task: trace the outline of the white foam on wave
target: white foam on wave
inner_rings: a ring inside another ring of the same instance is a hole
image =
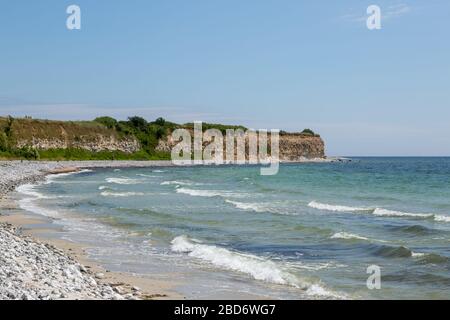
[[[139,192],[116,192],[108,191],[104,191],[100,193],[100,194],[105,197],[125,197],[138,196],[142,196],[146,194]]]
[[[224,201],[233,205],[237,208],[242,210],[258,212],[258,213],[262,212],[266,212],[270,211],[267,207],[261,204],[255,203],[245,203],[236,201],[228,200],[228,199]]]
[[[137,179],[125,178],[106,178],[105,180],[109,183],[119,184],[126,185],[132,185],[142,183],[142,181]]]
[[[16,187],[16,191],[29,197],[21,199],[18,202],[20,208],[27,211],[41,215],[46,216],[52,217],[54,218],[58,216],[58,212],[50,209],[41,207],[36,204],[36,200],[45,199],[50,199],[53,197],[47,197],[40,193],[35,190],[36,185],[30,184],[27,184]]]
[[[248,255],[230,251],[224,248],[196,243],[184,236],[179,236],[172,240],[172,244],[171,249],[175,252],[186,253],[190,256],[212,263],[214,265],[225,268],[230,270],[237,271],[251,275],[252,277],[256,279],[278,284],[291,284],[295,286],[299,286],[295,282],[295,277],[279,269],[275,263],[269,260],[265,260],[256,256]]]
[[[309,207],[321,210],[331,211],[338,212],[368,212],[376,216],[395,217],[400,217],[422,219],[433,219],[438,222],[450,222],[450,216],[433,214],[434,213],[417,213],[405,212],[380,208],[351,207],[349,206],[336,205],[326,204],[314,201],[313,201],[308,204]]]
[[[229,191],[215,190],[203,190],[184,188],[177,188],[176,191],[177,193],[186,194],[191,196],[204,197],[243,197],[243,195],[242,194],[234,193]]]
[[[274,205],[274,203],[252,203],[235,201],[227,199],[224,201],[233,205],[240,210],[251,211],[258,213],[262,213],[266,212],[283,215],[298,215],[295,213],[289,212],[288,209],[283,209],[283,207]]]
[[[23,210],[31,212],[37,214],[54,218],[58,217],[60,215],[57,211],[46,208],[44,208],[40,206],[35,203],[36,198],[26,198],[18,201],[19,205],[19,207]]]
[[[331,239],[344,239],[348,240],[353,239],[364,240],[369,241],[370,239],[365,237],[350,233],[344,232],[340,232],[333,234],[331,237]]]
[[[93,172],[93,170],[89,169],[84,169],[72,172],[60,173],[48,175],[46,177],[46,183],[51,183],[56,182],[53,180],[57,179],[56,180],[60,178],[75,175],[85,173]]]
[[[199,185],[199,184],[191,182],[181,181],[173,180],[175,181],[165,181],[160,184],[163,185],[184,185],[186,186]]]
[[[319,284],[311,284],[306,291],[307,295],[314,296],[330,298],[337,299],[343,299],[347,298],[343,295],[340,295],[331,291],[327,289],[323,286]]]
[[[21,185],[16,188],[16,191],[25,195],[30,196],[36,198],[42,199],[47,198],[42,194],[40,193],[35,190],[36,185],[34,184],[23,184],[25,185]]]
[[[358,212],[371,211],[374,209],[362,207],[355,207],[338,205],[334,205],[317,202],[315,201],[311,201],[308,205],[309,207],[321,210],[333,211],[338,212]]]
[[[362,236],[355,234],[344,232],[337,232],[330,237],[330,239],[336,239],[353,240],[351,239],[362,240],[366,241],[377,242],[385,243],[388,241],[383,240],[373,239]]]
[[[412,252],[412,255],[410,255],[414,258],[417,258],[422,257],[426,255],[426,253]]]
[[[156,178],[159,176],[144,174],[135,174],[138,176],[150,178]]]
[[[309,284],[302,281],[292,274],[284,270],[273,261],[252,255],[231,251],[227,249],[211,245],[206,245],[185,236],[180,236],[173,239],[171,247],[172,251],[180,253],[186,253],[191,257],[205,261],[217,267],[246,274],[257,280],[263,281],[276,284],[293,286],[294,287],[304,289],[307,295],[334,297],[332,298],[339,298],[340,296],[330,291],[319,284]]]
[[[450,216],[439,215],[435,215],[434,218],[435,221],[442,222],[450,222]]]
[[[154,170],[151,172],[158,173],[163,173],[167,171],[163,170]]]
[[[389,210],[380,208],[376,208],[373,212],[374,215],[379,216],[403,217],[422,218],[430,218],[434,217],[434,214],[417,213],[401,212],[402,211]]]

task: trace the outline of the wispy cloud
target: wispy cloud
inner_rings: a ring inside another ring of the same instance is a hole
[[[395,5],[384,6],[380,5],[381,11],[381,16],[383,21],[389,20],[403,16],[410,13],[412,10],[411,6],[405,3],[393,4]],[[340,16],[341,21],[342,20],[354,22],[365,22],[369,16],[366,13],[364,7],[363,13],[359,13],[353,12]]]
[[[405,15],[411,12],[411,7],[406,4],[402,3],[402,4],[393,5],[389,6],[383,16],[384,16],[384,19],[388,19],[395,18]]]

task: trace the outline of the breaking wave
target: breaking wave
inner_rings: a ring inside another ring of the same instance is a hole
[[[184,188],[177,188],[176,191],[177,193],[186,194],[191,196],[204,197],[240,197],[244,196],[242,194],[234,193],[229,191],[213,190],[203,190]]]
[[[258,212],[269,212],[270,210],[268,208],[261,204],[255,203],[244,203],[230,200],[226,200],[224,201],[233,205],[237,208],[243,210]]]
[[[35,188],[37,185],[30,184],[26,184],[20,186],[16,188],[16,191],[30,197],[20,199],[18,202],[20,208],[27,211],[37,214],[54,218],[60,215],[57,211],[42,207],[37,204],[36,201],[42,199],[50,199],[50,197],[47,197],[36,191]]]
[[[180,253],[186,253],[191,257],[205,261],[212,264],[217,267],[223,268],[229,270],[246,274],[257,280],[263,281],[276,284],[293,286],[305,290],[306,294],[316,296],[326,296],[332,298],[340,298],[342,297],[330,291],[319,284],[311,284],[301,281],[294,275],[284,270],[271,260],[261,258],[253,255],[236,252],[223,248],[212,245],[206,245],[185,236],[181,236],[174,238],[171,242],[171,247],[172,251]]]
[[[94,171],[90,169],[81,169],[83,170],[74,171],[70,172],[53,174],[49,175],[46,176],[46,180],[45,184],[50,184],[56,182],[57,179],[60,178],[69,176],[74,175],[92,172]]]
[[[433,219],[438,222],[450,222],[450,216],[441,215],[437,215],[432,213],[414,213],[398,211],[379,208],[357,207],[337,205],[326,204],[314,201],[313,201],[308,204],[309,207],[316,209],[329,211],[340,212],[365,212],[370,213],[376,216],[393,217],[402,217],[420,219]]]
[[[350,233],[344,232],[339,232],[334,234],[329,238],[334,239],[341,239],[352,240],[350,239],[363,240],[370,241],[370,239],[365,237]]]
[[[105,197],[125,197],[138,196],[142,196],[146,194],[139,192],[116,192],[108,191],[104,191],[100,193],[100,194]]]
[[[142,183],[142,180],[126,178],[106,178],[105,180],[109,183],[119,184],[126,185],[132,185]]]
[[[420,218],[424,219],[432,218],[435,216],[432,214],[412,213],[407,212],[403,212],[378,208],[373,209],[373,214],[377,216],[381,216],[402,217]]]
[[[417,259],[419,263],[428,264],[441,264],[448,263],[450,260],[448,257],[442,256],[438,254],[432,253],[422,253],[418,252],[418,253],[413,252],[412,255],[413,258],[417,258]]]
[[[16,191],[25,195],[33,197],[37,199],[46,199],[47,197],[40,193],[35,190],[36,185],[32,184],[23,184],[25,185],[21,185],[16,188]]]
[[[373,209],[369,208],[358,207],[354,207],[338,205],[334,205],[326,204],[314,201],[313,201],[308,204],[309,207],[321,210],[333,211],[338,212],[364,212],[373,211]]]
[[[146,177],[151,178],[156,178],[159,176],[144,174],[136,174],[136,176]]]
[[[160,184],[163,185],[185,185],[185,186],[200,185],[197,183],[190,182],[184,181],[179,181],[175,180],[173,181],[165,181]]]
[[[238,209],[247,211],[251,211],[259,213],[265,213],[265,212],[284,215],[297,215],[296,213],[290,212],[289,213],[288,208],[284,208],[277,206],[273,205],[273,203],[248,203],[235,201],[227,199],[226,198],[225,202],[231,204],[237,208]]]

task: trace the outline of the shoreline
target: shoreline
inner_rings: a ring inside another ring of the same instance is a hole
[[[62,161],[58,162],[36,161],[0,161],[0,262],[0,299],[24,299],[28,300],[69,299],[119,300],[178,299],[184,299],[181,295],[170,289],[175,285],[146,277],[122,272],[113,272],[105,269],[101,264],[90,259],[85,251],[85,246],[70,241],[50,238],[44,234],[53,231],[48,229],[49,221],[44,217],[37,216],[23,212],[17,206],[16,201],[9,196],[18,186],[25,184],[34,184],[44,180],[47,175],[56,174],[67,174],[88,168],[159,167],[171,166],[171,162],[161,161],[131,162],[127,161]]]
[[[0,298],[5,299],[146,299],[185,299],[185,297],[172,289],[177,283],[169,283],[146,276],[142,276],[124,272],[113,272],[105,269],[100,262],[93,261],[85,251],[86,246],[66,240],[48,237],[53,231],[49,226],[52,220],[46,217],[27,213],[19,208],[16,200],[11,198],[11,194],[18,186],[26,184],[35,184],[45,180],[48,175],[69,174],[87,169],[114,168],[134,168],[171,167],[176,166],[170,161],[107,161],[0,161],[0,240],[13,237],[20,247],[30,243],[37,246],[47,246],[46,256],[63,255],[69,267],[78,270],[77,277],[81,280],[92,284],[92,288],[84,289],[88,292],[78,292],[74,295],[62,293],[58,296],[50,294],[44,295],[40,294],[39,290],[47,290],[47,280],[45,276],[37,279],[20,279],[20,273],[29,272],[33,265],[12,268],[17,272],[7,277],[11,270],[5,270],[4,266],[0,263]],[[335,162],[336,158],[327,159],[311,159],[283,163],[312,163]],[[0,248],[5,243],[1,249],[0,262],[5,255],[9,257],[11,249],[5,241],[0,241]],[[37,294],[27,295],[26,291],[30,281],[38,287]],[[15,280],[16,290],[22,295],[11,294],[7,290]],[[27,253],[23,253],[23,259],[28,259]],[[14,264],[14,259],[10,259],[9,264]],[[49,261],[50,269],[55,267]],[[99,288],[104,288],[99,292],[95,291]],[[7,281],[10,277],[14,281]],[[19,290],[25,288],[24,293]]]

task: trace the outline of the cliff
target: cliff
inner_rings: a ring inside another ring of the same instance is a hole
[[[130,153],[137,152],[140,148],[139,143],[135,137],[131,136],[119,135],[117,131],[113,129],[109,129],[98,123],[88,121],[84,122],[58,121],[23,119],[15,119],[11,122],[6,118],[0,118],[0,132],[8,132],[7,136],[10,144],[17,148],[30,147],[38,150],[59,149],[65,149],[70,148],[87,150],[92,152],[107,151],[120,151],[126,153]]]
[[[131,159],[138,160],[161,159],[169,159],[172,147],[176,144],[171,137],[171,132],[177,128],[186,128],[191,130],[190,124],[180,125],[168,122],[161,118],[153,122],[149,122],[139,117],[133,117],[126,121],[120,121],[107,117],[98,118],[94,121],[55,121],[24,118],[17,119],[0,117],[0,157],[6,158],[41,157],[47,159],[99,159],[98,152],[108,159]],[[320,158],[325,157],[323,140],[312,132],[296,133],[281,132],[280,137],[280,161],[295,161],[303,159]],[[211,127],[217,127],[222,131],[228,128],[245,130],[245,127],[205,124],[204,129]]]
[[[279,145],[279,157],[281,161],[290,162],[307,159],[325,158],[325,146],[324,142],[320,136],[315,134],[297,133],[290,133],[284,132],[280,134]],[[177,142],[173,140],[171,136],[164,139],[160,139],[156,150],[166,152],[170,152]],[[246,157],[248,160],[248,136],[245,134]],[[223,154],[225,155],[226,151],[224,142],[224,147]],[[270,136],[268,140],[268,145],[270,145]],[[192,137],[194,132],[190,130]],[[236,155],[236,147],[235,149],[235,157]]]
[[[312,136],[295,133],[285,133],[280,135],[280,161],[296,161],[302,158],[306,158],[308,159],[315,158],[325,158],[325,146],[324,142],[321,137],[316,135]]]

